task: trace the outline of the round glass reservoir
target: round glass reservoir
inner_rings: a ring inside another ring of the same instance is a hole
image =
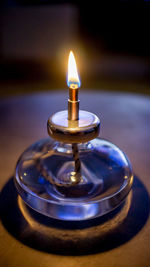
[[[82,177],[79,183],[71,186],[66,186],[69,182],[71,172],[74,172],[74,163],[71,145],[49,139],[41,140],[31,146],[23,153],[18,162],[16,168],[15,182],[18,192],[26,203],[28,205],[36,211],[53,218],[61,220],[69,220],[71,221],[91,219],[105,214],[111,211],[120,205],[130,191],[133,179],[131,164],[125,154],[115,145],[105,140],[98,138],[94,139],[89,142],[82,144],[78,144],[81,166],[81,170]]]

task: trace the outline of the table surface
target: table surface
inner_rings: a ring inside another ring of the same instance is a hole
[[[62,91],[47,93],[42,93],[8,98],[0,100],[0,185],[1,189],[0,202],[0,211],[1,215],[0,230],[0,265],[3,266],[66,266],[122,266],[149,266],[150,256],[150,231],[149,208],[150,176],[150,98],[143,95],[102,92],[94,91],[95,90],[80,92],[81,109],[87,110],[98,115],[101,120],[101,137],[105,138],[118,145],[128,156],[132,164],[135,176],[132,190],[123,206],[107,216],[86,222],[76,223],[67,223],[55,221],[38,214],[24,205],[20,198],[18,198],[13,182],[14,169],[18,158],[25,148],[39,139],[47,137],[46,123],[49,116],[56,111],[63,110],[67,104],[67,91]]]

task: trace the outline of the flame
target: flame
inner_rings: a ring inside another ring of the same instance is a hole
[[[80,87],[81,84],[77,70],[76,62],[75,59],[74,55],[72,51],[70,51],[68,63],[68,74],[67,83],[68,87],[73,88],[71,89],[76,89]]]

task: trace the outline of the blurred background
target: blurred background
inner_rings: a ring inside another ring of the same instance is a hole
[[[74,51],[82,83],[82,89],[89,89],[106,90],[135,92],[145,94],[150,94],[150,40],[149,36],[150,22],[150,1],[128,1],[124,0],[112,1],[61,1],[39,0],[3,0],[0,4],[0,97],[5,97],[10,95],[23,94],[31,92],[46,91],[53,89],[61,89],[66,88],[66,77],[68,56],[70,49]]]

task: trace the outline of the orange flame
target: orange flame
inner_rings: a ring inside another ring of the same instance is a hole
[[[67,83],[68,87],[75,89],[79,88],[81,84],[78,73],[75,59],[74,55],[72,51],[70,51],[68,63],[68,72]]]

